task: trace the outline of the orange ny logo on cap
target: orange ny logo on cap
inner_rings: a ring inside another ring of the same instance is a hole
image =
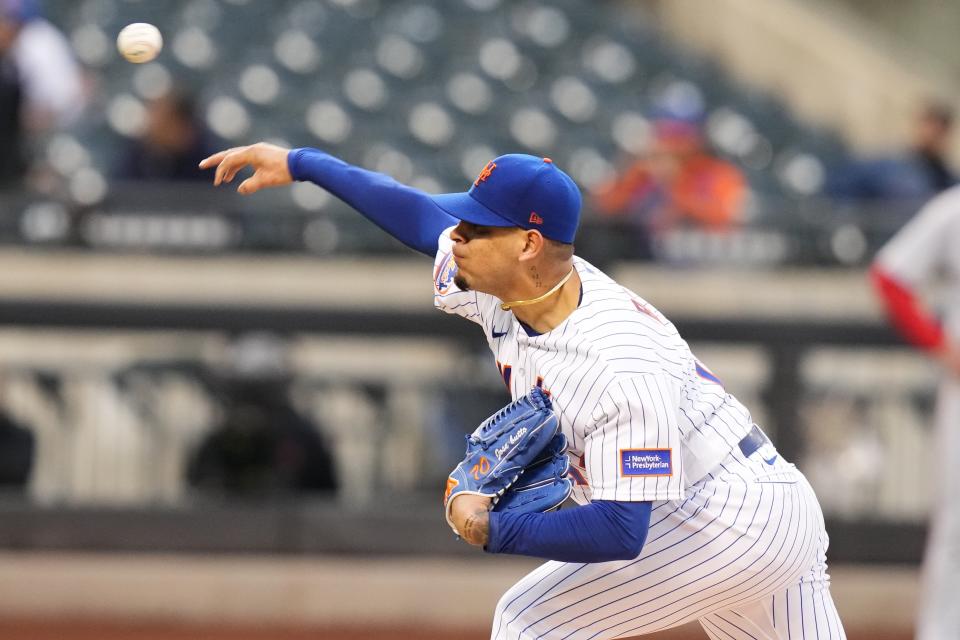
[[[529,223],[533,224],[542,225],[544,219],[535,212],[531,212],[530,218],[529,219]]]
[[[480,173],[474,183],[474,186],[479,186],[480,183],[485,181],[490,176],[492,172],[497,166],[493,161],[489,161],[485,166]]]

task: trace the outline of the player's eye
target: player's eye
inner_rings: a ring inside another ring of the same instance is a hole
[[[473,223],[461,222],[461,228],[460,230],[461,234],[468,238],[472,238],[489,235],[491,228],[474,224]]]

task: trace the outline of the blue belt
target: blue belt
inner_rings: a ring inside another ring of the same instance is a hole
[[[769,443],[768,438],[757,425],[753,425],[749,433],[739,441],[738,445],[744,457],[748,457],[754,453],[765,444]]]

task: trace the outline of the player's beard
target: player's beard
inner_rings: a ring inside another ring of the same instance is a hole
[[[454,284],[462,291],[469,291],[470,287],[468,282],[464,276],[458,273],[454,278]]]

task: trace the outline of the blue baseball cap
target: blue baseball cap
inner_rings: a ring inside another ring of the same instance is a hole
[[[467,192],[443,194],[432,196],[437,205],[455,218],[481,226],[514,227],[539,230],[544,237],[563,243],[573,243],[579,223],[582,195],[573,180],[549,159],[523,154],[506,154],[489,161]]]

